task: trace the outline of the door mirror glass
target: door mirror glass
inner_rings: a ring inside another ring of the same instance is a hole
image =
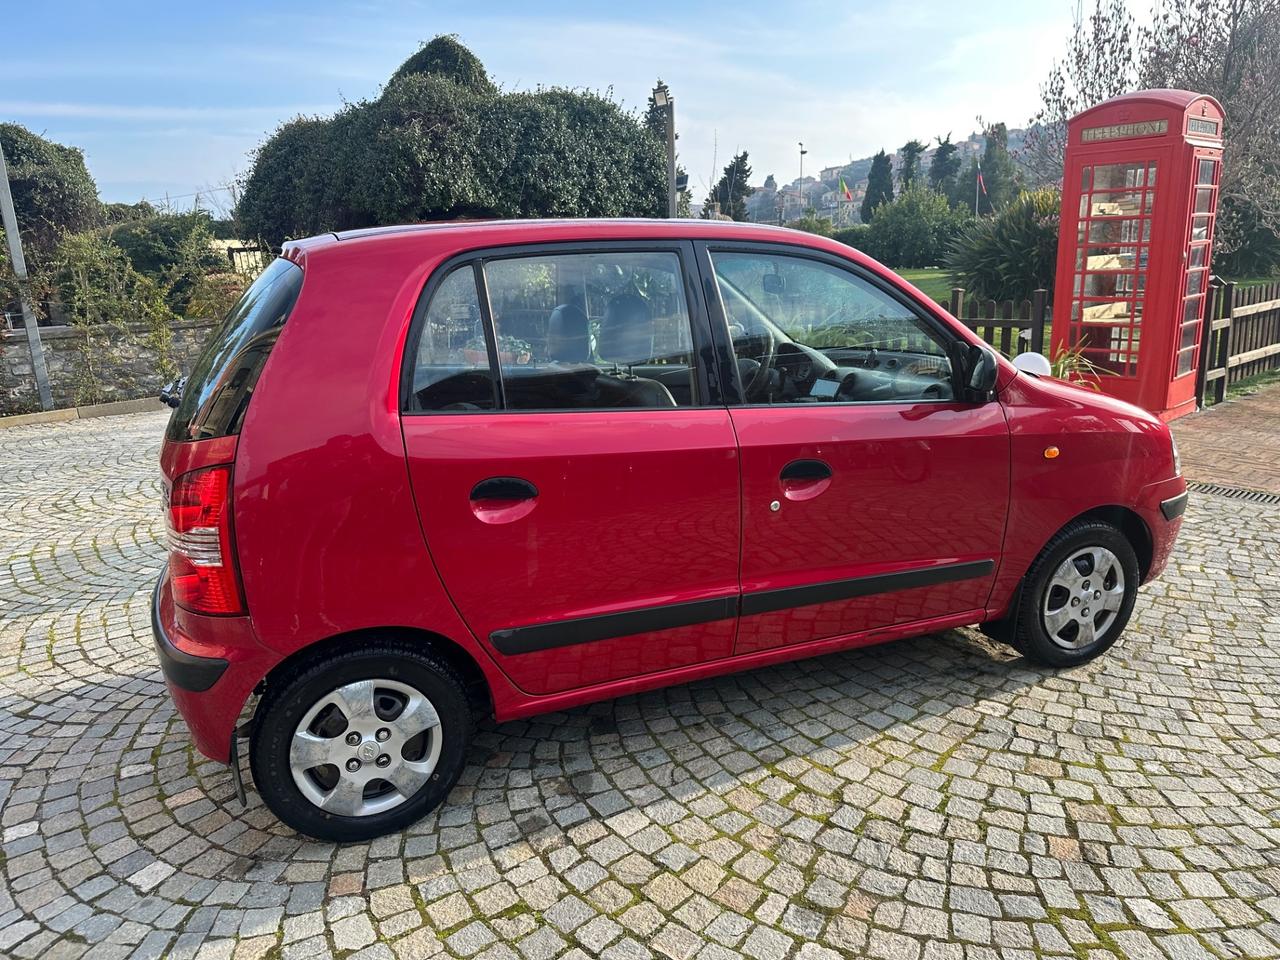
[[[1012,360],[1014,367],[1021,371],[1039,377],[1047,377],[1052,375],[1052,367],[1050,361],[1043,354],[1028,351],[1020,354]]]
[[[998,373],[998,365],[991,351],[975,344],[955,341],[950,346],[952,369],[955,380],[957,397],[968,402],[985,402],[992,399]]]

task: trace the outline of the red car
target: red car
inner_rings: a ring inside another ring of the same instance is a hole
[[[1142,410],[1009,364],[920,292],[875,262],[834,241],[785,229],[702,221],[538,221],[427,225],[332,234],[289,244],[213,334],[175,403],[162,454],[170,555],[154,597],[154,634],[169,687],[203,754],[233,765],[245,739],[256,789],[280,820],[313,837],[351,841],[402,828],[439,804],[460,776],[476,717],[516,718],[734,671],[975,623],[1047,666],[1083,664],[1113,644],[1129,619],[1138,585],[1163,571],[1187,497],[1168,427]]]

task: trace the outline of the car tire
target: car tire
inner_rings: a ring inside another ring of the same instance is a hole
[[[397,831],[420,819],[443,801],[461,775],[475,725],[463,678],[449,661],[428,648],[397,638],[382,638],[304,662],[269,686],[253,722],[250,745],[250,764],[253,781],[268,808],[284,823],[305,835],[324,841],[355,842]]]
[[[1053,667],[1070,667],[1093,660],[1113,645],[1125,628],[1131,614],[1140,577],[1136,554],[1130,541],[1115,526],[1099,521],[1073,521],[1048,543],[1026,573],[1009,644],[1037,664]]]

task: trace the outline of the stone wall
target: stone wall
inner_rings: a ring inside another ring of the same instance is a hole
[[[169,378],[160,373],[160,358],[145,326],[95,327],[90,331],[74,326],[40,327],[55,408],[154,396]],[[17,329],[0,332],[0,416],[39,410],[39,403],[25,330]],[[171,325],[172,341],[166,353],[183,373],[187,373],[202,347],[214,320],[179,321]]]

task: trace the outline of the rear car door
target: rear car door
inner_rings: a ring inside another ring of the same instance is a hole
[[[963,401],[954,397],[948,353],[957,336],[900,290],[843,258],[783,245],[716,245],[700,248],[704,271],[714,277],[713,328],[736,357],[738,401],[730,407],[742,457],[743,529],[741,618],[737,654],[972,612],[980,620],[1001,552],[1009,495],[1009,435],[1000,403]]]
[[[731,656],[736,622],[740,520],[738,455],[732,425],[716,382],[703,368],[711,355],[709,327],[696,283],[690,243],[546,245],[481,252],[444,265],[432,277],[411,326],[402,391],[402,425],[410,475],[428,548],[462,617],[520,689],[540,695]]]

